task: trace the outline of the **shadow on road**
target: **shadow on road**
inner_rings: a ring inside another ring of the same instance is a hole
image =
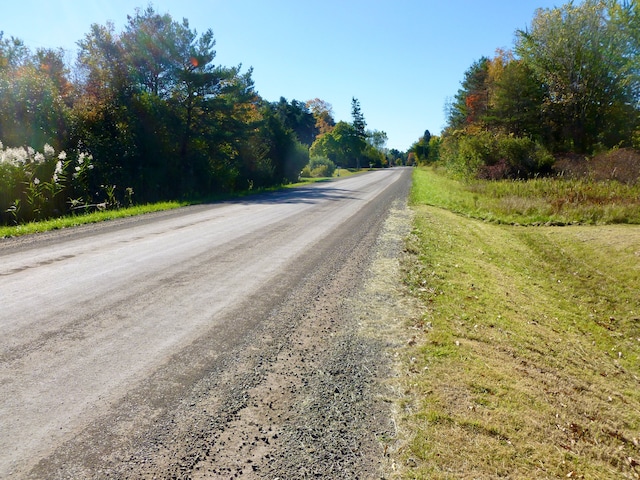
[[[298,187],[272,192],[268,192],[252,195],[246,197],[220,202],[226,204],[263,204],[302,203],[311,204],[326,200],[333,201],[337,201],[358,198],[353,195],[353,191],[339,188],[316,184],[315,186]]]

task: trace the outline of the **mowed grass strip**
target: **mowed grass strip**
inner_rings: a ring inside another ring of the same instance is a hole
[[[0,226],[0,238],[14,237],[39,233],[82,225],[97,223],[110,220],[135,216],[155,212],[169,210],[186,206],[187,202],[170,201],[116,209],[100,211],[94,212],[67,216],[40,221],[27,223],[14,226]]]
[[[406,478],[442,479],[447,478],[640,478],[640,227],[631,225],[539,227],[511,226],[477,220],[421,201],[420,192],[431,191],[435,197],[452,195],[451,191],[436,191],[448,182],[432,172],[417,176],[414,192],[415,227],[407,246],[411,254],[407,267],[407,285],[426,307],[423,317],[410,327],[415,336],[406,350],[402,430],[407,434],[403,456]]]

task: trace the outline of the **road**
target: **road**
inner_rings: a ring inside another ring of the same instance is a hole
[[[363,364],[374,351],[358,351],[364,342],[355,340],[348,298],[360,289],[389,208],[406,200],[411,169],[389,169],[242,200],[194,207],[43,235],[0,241],[0,478],[274,478],[283,473],[302,479],[313,474],[367,476],[380,467],[375,438],[365,439],[388,428],[381,412],[375,427],[367,417],[373,404],[368,391],[375,386],[376,367]],[[328,403],[344,398],[335,409],[340,419],[321,411]],[[341,377],[323,386],[325,376]],[[366,412],[343,412],[357,405]]]

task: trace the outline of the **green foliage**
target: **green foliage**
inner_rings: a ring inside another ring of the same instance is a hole
[[[336,169],[336,165],[332,161],[325,157],[312,157],[309,162],[309,164],[305,166],[301,173],[301,177],[308,178],[313,178],[332,177]]]
[[[498,179],[509,178],[529,178],[537,175],[550,173],[553,159],[543,146],[529,138],[503,134],[484,130],[474,132],[457,132],[446,137],[443,142],[441,157],[442,161],[454,174],[467,179],[474,178]]]
[[[363,158],[363,154],[366,148],[367,133],[366,130],[366,123],[361,108],[359,100],[354,97],[352,100],[352,105],[351,110],[353,135],[354,137],[351,141],[351,147],[350,145],[351,153],[355,161],[355,168],[360,168],[362,164],[367,162],[367,158]]]
[[[543,118],[544,86],[537,79],[527,64],[520,60],[510,60],[503,68],[492,87],[492,93],[490,107],[484,119],[485,123],[491,128],[518,136],[526,136],[538,139],[548,138],[547,131],[544,127]]]
[[[498,50],[494,59],[483,58],[473,63],[465,73],[460,89],[448,107],[448,125],[443,134],[439,158],[456,174],[466,177],[503,178],[518,178],[550,173],[551,152],[556,155],[568,152],[588,154],[619,147],[637,146],[640,127],[640,3],[614,0],[587,0],[579,3],[570,2],[560,8],[538,9],[529,29],[518,31],[514,52]],[[425,139],[420,139],[412,148],[417,163],[426,164],[430,147]]]
[[[416,142],[412,145],[409,151],[413,153],[413,156],[418,165],[423,165],[432,164],[439,160],[441,138],[437,136],[432,136],[428,130],[426,130],[423,136]]]
[[[244,172],[248,179],[258,186],[265,186],[283,182],[287,183],[297,181],[301,171],[309,161],[309,149],[299,141],[294,131],[286,126],[273,104],[266,104],[262,110],[263,119],[260,125],[256,139],[257,143],[255,155],[257,162],[251,164],[250,169]],[[269,176],[265,175],[270,172]]]
[[[310,152],[310,157],[324,157],[328,158],[338,166],[346,168],[357,168],[360,154],[364,148],[365,142],[357,136],[355,130],[351,124],[341,121],[329,132],[318,137],[311,147]]]
[[[396,149],[390,149],[387,153],[387,158],[390,166],[398,166],[407,164],[407,158],[409,154],[408,152],[402,152]]]
[[[366,123],[360,105],[359,100],[354,97],[352,101],[351,113],[353,122],[352,123],[355,133],[359,137],[363,139],[366,138]]]
[[[69,155],[64,151],[56,155],[54,148],[46,143],[41,153],[30,147],[5,148],[0,142],[0,223],[10,223],[15,224],[28,221],[45,219],[71,212],[80,208],[85,209],[98,207],[98,201],[103,209],[115,206],[107,200],[97,200],[89,186],[89,178],[94,167],[91,155],[79,150]]]
[[[14,37],[8,38],[4,38],[4,32],[0,31],[0,70],[13,70],[26,64],[29,62],[30,54],[29,49],[25,46],[23,41]]]
[[[15,70],[0,69],[0,139],[8,145],[28,145],[41,149],[45,143],[51,142],[58,147],[64,145],[70,128],[70,112],[60,89],[52,78],[35,63],[30,63]]]
[[[387,159],[383,151],[369,144],[366,144],[363,152],[362,153],[362,161],[361,165],[364,167],[375,168],[383,168],[387,166]]]
[[[138,201],[155,201],[161,198],[180,198],[245,187],[248,178],[240,178],[242,172],[252,176],[256,169],[262,173],[272,171],[269,160],[260,156],[260,151],[252,146],[259,117],[255,111],[256,97],[250,71],[242,74],[239,67],[228,68],[213,65],[215,56],[213,32],[209,30],[200,35],[190,29],[188,21],[176,22],[168,15],[159,15],[149,7],[129,17],[123,34],[116,34],[111,24],[103,27],[95,25],[80,44],[79,64],[86,80],[81,87],[83,100],[76,105],[80,137],[97,159],[96,168],[105,184],[127,185],[136,190]],[[265,175],[264,183],[274,183],[274,175]]]
[[[353,123],[335,124],[331,106],[322,100],[265,102],[254,90],[251,69],[243,72],[241,66],[227,67],[215,64],[215,41],[212,29],[198,35],[186,19],[177,21],[168,14],[158,14],[151,5],[128,16],[121,32],[112,23],[94,24],[78,43],[79,50],[73,76],[65,63],[63,50],[38,49],[34,54],[20,39],[0,37],[0,139],[5,145],[24,146],[28,157],[22,165],[0,162],[0,223],[14,223],[96,208],[110,208],[169,199],[200,198],[251,188],[262,188],[296,181],[309,159],[309,148],[312,144],[316,155],[332,160],[313,168],[313,175],[332,174],[336,164],[349,169],[361,165],[386,166],[385,132],[368,133],[358,100],[352,99]],[[35,162],[35,154],[46,147],[69,153],[68,160]],[[92,160],[79,164],[81,158]]]
[[[289,104],[283,96],[279,101],[273,105],[276,114],[284,125],[295,133],[299,141],[310,148],[318,133],[318,129],[316,125],[316,119],[304,102],[293,100]]]
[[[293,138],[284,160],[283,173],[283,179],[285,183],[291,183],[297,181],[301,170],[309,161],[309,151],[307,147],[295,138]]]
[[[462,128],[466,125],[479,121],[486,112],[489,94],[487,85],[489,60],[485,57],[483,57],[473,64],[465,73],[462,83],[462,87],[457,93],[454,100],[448,107],[448,124],[450,128],[454,130]]]
[[[619,8],[616,2],[607,2],[600,0],[587,0],[579,4],[570,3],[562,7],[549,10],[538,10],[529,30],[519,32],[515,50],[545,88],[545,96],[542,106],[556,139],[566,139],[577,152],[590,152],[598,142],[607,141],[610,147],[621,141],[628,140],[628,131],[618,132],[620,116],[627,117],[623,123],[628,125],[633,116],[633,110],[630,106],[636,104],[634,92],[637,82],[633,71],[636,67],[628,61],[635,57],[637,63],[637,51],[633,49],[628,28],[620,28],[618,22],[612,21],[609,4]]]
[[[427,162],[432,164],[440,160],[440,149],[442,141],[442,137],[438,136],[432,136],[429,141],[429,148],[428,153]]]

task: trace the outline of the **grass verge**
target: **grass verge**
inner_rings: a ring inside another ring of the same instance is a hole
[[[26,223],[15,226],[0,226],[0,238],[13,237],[72,227],[85,224],[96,223],[109,220],[134,216],[159,211],[174,209],[187,205],[187,202],[181,202],[171,201],[125,208],[114,210],[99,211],[90,213],[67,216],[43,221]]]
[[[640,226],[626,225],[553,227],[544,225],[535,228],[484,222],[472,217],[474,203],[492,202],[481,194],[464,208],[438,208],[425,203],[446,203],[452,207],[468,200],[458,198],[446,179],[425,171],[416,174],[412,200],[415,212],[414,229],[406,246],[411,254],[406,276],[409,288],[425,307],[425,314],[411,328],[416,335],[407,348],[405,394],[401,404],[403,430],[407,433],[404,455],[406,478],[442,479],[455,478],[640,478],[640,246]]]

